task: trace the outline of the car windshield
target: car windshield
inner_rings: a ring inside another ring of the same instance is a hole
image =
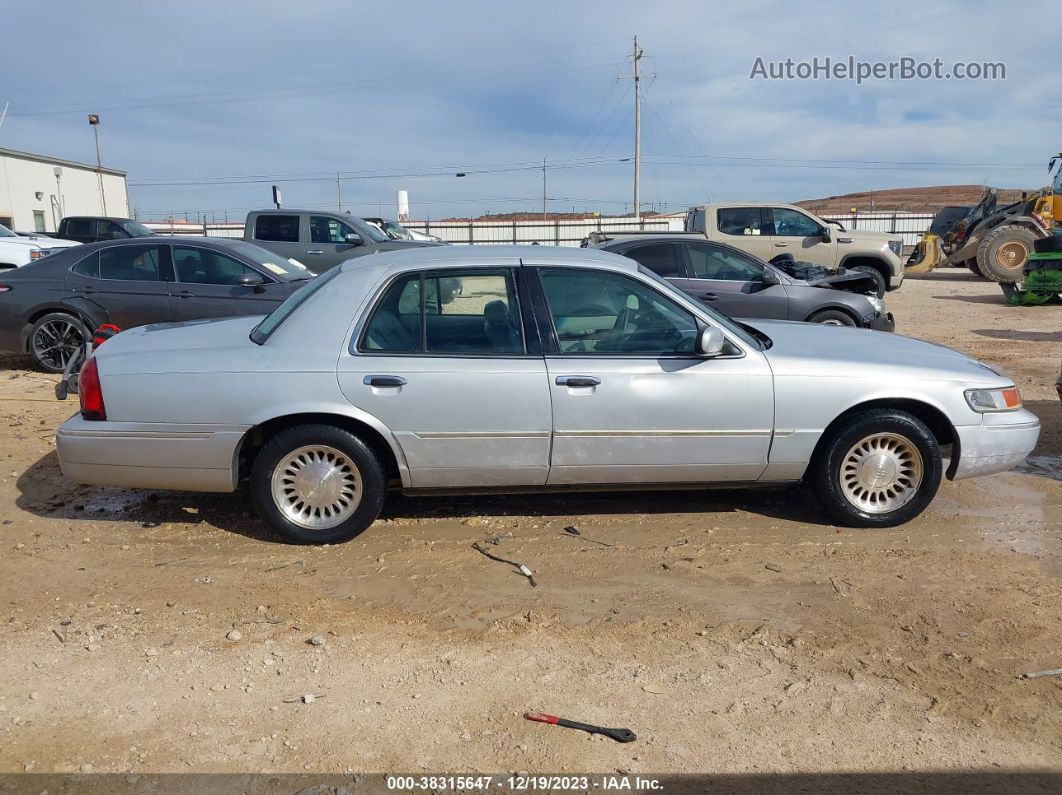
[[[767,342],[759,339],[733,320],[706,306],[700,305],[697,310],[705,313],[711,317],[714,323],[730,332],[748,345],[758,349],[770,347],[770,342],[766,335],[762,335]],[[639,265],[638,272],[653,280],[662,289],[680,298],[685,302],[690,300],[690,296],[667,280],[659,276],[643,266]]]
[[[134,237],[151,236],[156,235],[153,231],[144,225],[136,221],[128,220],[121,223],[122,228],[129,234]]]
[[[17,235],[2,225],[0,225],[0,237],[17,237]]]
[[[232,241],[224,246],[240,254],[265,270],[279,281],[289,281],[308,280],[313,278],[313,274],[303,265],[295,260],[285,259],[276,254],[256,245],[242,241]]]
[[[384,242],[390,239],[386,234],[377,227],[357,217],[351,216],[347,216],[344,220],[348,222],[363,237],[374,242]]]
[[[317,291],[326,284],[340,272],[340,268],[334,268],[313,279],[292,294],[258,324],[250,333],[250,339],[258,345],[264,344],[280,325]]]
[[[383,228],[385,232],[390,238],[398,240],[409,239],[410,235],[406,229],[396,222],[386,221],[383,224]]]

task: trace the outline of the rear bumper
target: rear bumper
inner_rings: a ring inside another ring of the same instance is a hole
[[[56,433],[57,451],[63,475],[82,484],[215,492],[232,492],[236,486],[236,454],[246,428],[227,426],[199,426],[87,421],[76,415],[66,421]]]
[[[1035,447],[1040,433],[1040,423],[1036,416],[1026,410],[999,414],[985,414],[981,425],[958,427],[960,455],[953,465],[953,471],[948,475],[954,480],[1006,471],[1021,463]]]

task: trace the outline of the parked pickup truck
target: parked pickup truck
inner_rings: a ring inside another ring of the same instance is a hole
[[[103,241],[153,236],[154,232],[139,222],[129,218],[92,216],[69,216],[60,220],[58,231],[52,236],[79,243],[90,243]]]
[[[319,274],[349,259],[376,252],[434,245],[438,243],[407,240],[393,240],[378,228],[352,215],[317,211],[279,209],[255,211],[248,214],[245,224],[244,239],[269,250],[287,259],[295,259],[314,273]]]
[[[902,240],[894,235],[874,231],[848,230],[820,218],[802,208],[787,204],[716,203],[691,207],[687,213],[685,224],[686,233],[704,236],[711,240],[731,245],[765,261],[770,261],[780,254],[791,254],[795,261],[809,263],[834,271],[843,266],[847,271],[862,271],[876,280],[878,297],[901,286],[904,276],[904,262],[901,258]],[[603,238],[618,239],[629,234],[594,233],[591,243],[601,243]]]
[[[74,241],[57,239],[42,235],[20,236],[0,224],[0,270],[8,270],[22,266],[43,258],[57,251],[80,244]]]

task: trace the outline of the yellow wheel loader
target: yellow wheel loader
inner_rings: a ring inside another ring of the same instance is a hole
[[[943,235],[927,234],[917,244],[906,265],[906,274],[930,272],[935,267],[951,265],[966,266],[974,273],[996,282],[1014,284],[1022,279],[1026,262],[1033,251],[1035,241],[1051,236],[1062,221],[1062,152],[1050,160],[1048,173],[1055,172],[1051,186],[1002,208],[997,207],[997,190],[989,188],[978,205],[972,208]]]

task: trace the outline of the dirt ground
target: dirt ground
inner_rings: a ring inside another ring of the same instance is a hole
[[[1008,370],[1045,426],[1031,462],[1011,473],[944,485],[931,509],[906,527],[881,531],[840,530],[802,493],[707,492],[390,500],[379,523],[348,545],[316,548],[284,546],[265,535],[242,495],[205,495],[78,487],[60,475],[53,444],[53,430],[75,407],[52,398],[53,377],[30,371],[24,358],[0,357],[0,633],[0,772],[614,771],[634,773],[985,770],[1062,770],[1062,675],[1022,681],[1021,673],[1062,667],[1062,412],[1053,387],[1062,354],[1062,307],[1009,308],[995,285],[952,268],[910,281],[887,298],[901,332],[956,347]],[[522,719],[528,709],[636,731],[630,745]],[[495,552],[533,568],[538,586],[470,547],[500,533]]]

